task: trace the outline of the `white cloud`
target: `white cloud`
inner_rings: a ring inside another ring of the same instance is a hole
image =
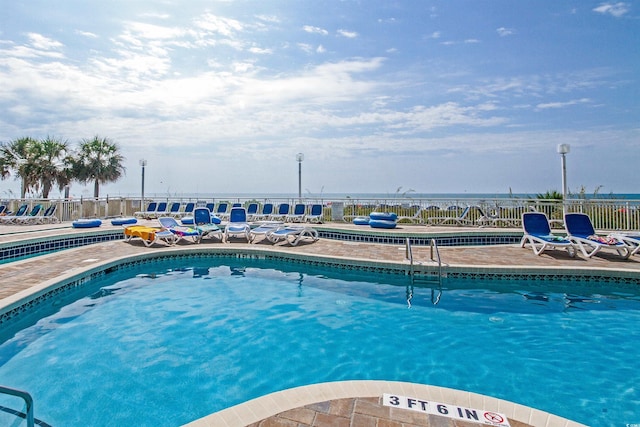
[[[47,51],[50,50],[57,50],[65,46],[61,42],[48,38],[40,34],[36,33],[28,33],[27,36],[31,44],[34,48]]]
[[[302,27],[304,31],[309,33],[316,34],[324,35],[328,35],[328,31],[322,28],[308,25],[306,25]]]
[[[580,104],[590,103],[592,101],[588,98],[582,98],[580,99],[567,101],[563,102],[559,102],[541,103],[535,106],[538,110],[546,109],[553,109],[562,108],[575,105]]]
[[[602,14],[607,14],[611,15],[615,17],[620,17],[626,14],[630,9],[630,4],[622,2],[616,3],[602,3],[597,7],[592,10]]]
[[[515,34],[516,31],[513,29],[512,28],[500,27],[501,28],[497,28],[496,31],[500,37],[504,37],[509,36]]]
[[[98,35],[94,33],[80,30],[75,30],[75,34],[77,34],[81,36],[94,39],[98,38]]]
[[[316,53],[325,53],[326,51],[326,49],[321,45],[319,45],[316,49]]]
[[[337,31],[338,35],[348,38],[355,38],[359,35],[358,34],[357,32],[349,31],[342,29],[340,29]]]

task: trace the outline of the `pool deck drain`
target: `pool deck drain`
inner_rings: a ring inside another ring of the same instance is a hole
[[[477,426],[482,424],[430,415],[420,417],[405,410],[383,407],[380,401],[382,394],[392,392],[390,388],[380,388],[380,382],[346,382],[359,384],[353,393],[344,393],[345,386],[342,382],[319,385],[322,392],[306,402],[292,391],[285,391],[246,403],[190,423],[191,427],[213,426],[218,427],[287,427],[324,426],[376,427]],[[360,261],[404,263],[405,252],[397,245],[356,242],[323,239],[311,244],[301,244],[295,247],[263,243],[249,244],[238,241],[223,243],[205,240],[200,246],[186,241],[170,247],[159,244],[149,248],[138,242],[111,241],[47,254],[0,265],[0,307],[5,302],[30,293],[44,282],[54,281],[59,277],[89,269],[117,258],[170,250],[188,251],[196,247],[222,247],[243,250],[255,250],[323,256],[350,261]],[[624,260],[614,254],[602,253],[590,259],[578,255],[571,259],[565,250],[549,251],[537,256],[528,248],[521,248],[517,245],[488,246],[439,247],[440,255],[445,266],[484,270],[491,269],[530,273],[536,269],[568,273],[610,272],[636,278],[640,276],[640,255]],[[520,406],[484,396],[482,409],[490,409],[507,414],[513,427],[540,426],[580,426],[580,424],[531,409],[525,414]],[[29,226],[0,225],[0,243],[80,233],[87,231],[72,228],[70,223]],[[407,232],[427,235],[440,232],[453,233],[491,233],[491,228],[404,226],[386,233]],[[430,256],[430,247],[414,246],[413,251],[414,260],[426,262]],[[363,228],[347,224],[330,224],[320,226],[346,230]],[[468,401],[470,393],[456,392],[449,398],[455,401]],[[104,222],[101,229],[122,229]],[[402,383],[404,388],[429,386]],[[282,404],[281,395],[289,404]],[[458,404],[472,408],[477,406]],[[507,409],[498,408],[507,404]]]

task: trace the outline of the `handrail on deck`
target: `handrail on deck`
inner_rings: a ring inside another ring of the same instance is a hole
[[[34,416],[33,399],[29,393],[24,391],[0,385],[0,393],[15,396],[21,398],[25,401],[26,407],[26,417],[27,427],[34,427]]]

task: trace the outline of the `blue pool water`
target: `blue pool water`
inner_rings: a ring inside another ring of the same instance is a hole
[[[593,426],[618,426],[640,422],[640,292],[630,285],[614,288],[597,284],[516,282],[445,281],[442,293],[425,285],[410,287],[406,277],[354,273],[331,269],[310,269],[299,265],[247,260],[189,259],[144,265],[112,273],[59,300],[50,301],[30,318],[22,318],[14,325],[4,325],[0,337],[0,384],[27,390],[35,397],[36,418],[54,426],[176,426],[266,393],[312,383],[341,380],[366,379],[409,381],[472,391],[524,404]],[[15,419],[0,410],[0,425],[15,425]],[[16,401],[2,396],[0,406],[16,408]]]

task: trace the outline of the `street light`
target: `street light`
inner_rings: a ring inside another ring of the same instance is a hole
[[[570,152],[570,144],[558,144],[557,148],[557,152],[561,155],[562,179],[562,189],[563,201],[566,200],[567,194],[566,168],[566,154]]]
[[[144,211],[144,191],[145,171],[145,166],[147,165],[147,161],[145,159],[141,159],[139,162],[140,165],[142,170],[141,181],[141,211]]]
[[[296,156],[296,161],[297,161],[299,165],[298,170],[298,197],[301,202],[302,199],[301,194],[302,196],[301,171],[301,166],[303,159],[304,161],[304,157],[303,153],[298,153]]]

